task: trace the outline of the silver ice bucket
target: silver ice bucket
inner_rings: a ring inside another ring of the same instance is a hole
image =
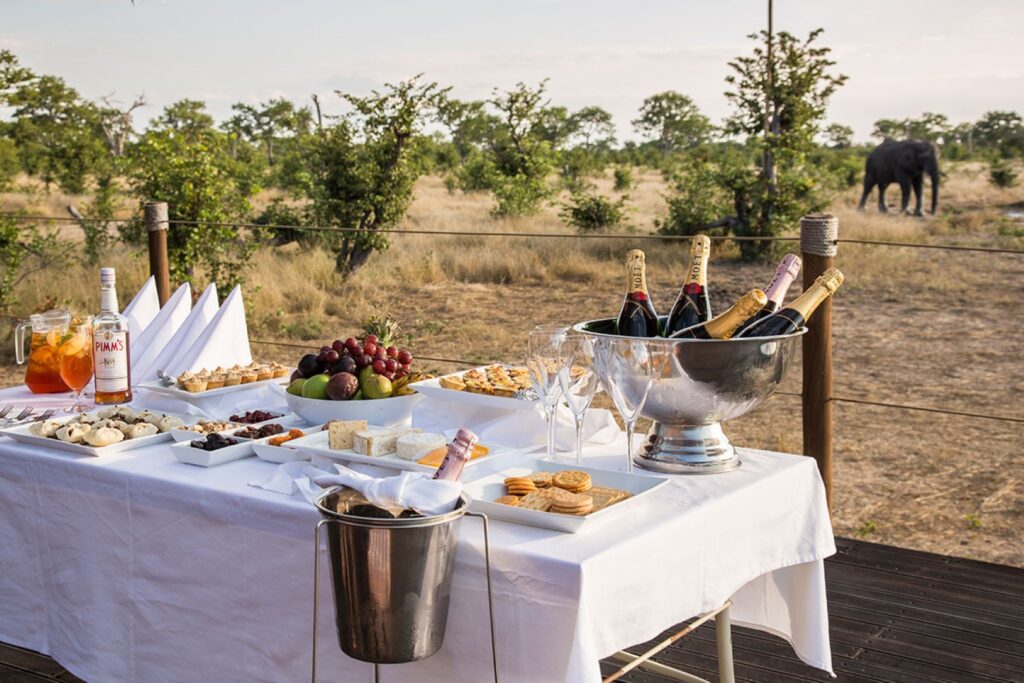
[[[594,341],[598,375],[606,386],[613,381],[632,383],[641,382],[638,377],[611,377],[605,370],[610,364],[601,361],[602,354],[642,352],[651,366],[654,378],[641,415],[655,422],[633,460],[639,467],[665,473],[715,473],[732,469],[741,464],[736,452],[722,429],[720,422],[744,415],[763,403],[776,389],[784,378],[804,330],[788,335],[772,337],[711,340],[630,337],[617,335],[614,318],[580,322],[573,328],[589,335]]]
[[[344,654],[359,660],[380,664],[392,664],[416,661],[433,655],[442,645],[447,622],[453,570],[460,521],[468,509],[468,500],[463,496],[455,510],[447,514],[425,517],[382,519],[350,515],[338,510],[340,500],[349,490],[334,486],[320,494],[315,501],[326,526],[338,641]]]

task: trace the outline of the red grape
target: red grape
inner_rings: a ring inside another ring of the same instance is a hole
[[[370,342],[366,342],[363,346],[363,351],[366,355],[373,356],[375,355],[378,347],[377,347],[376,343]]]
[[[333,350],[340,354],[344,351],[346,347],[344,342],[340,340],[334,340],[331,346]]]
[[[399,369],[399,365],[397,361],[392,358],[387,358],[384,362],[387,371],[391,372],[395,372]]]
[[[389,358],[397,358],[398,354],[398,348],[394,346],[389,346],[386,351]]]
[[[364,344],[370,344],[377,345],[379,341],[378,336],[371,334],[364,337]]]
[[[326,354],[326,352],[330,351],[332,347],[324,345],[320,348],[319,353],[322,354]]]
[[[411,363],[407,364],[400,364],[402,370],[409,371],[411,367]]]
[[[399,368],[394,374],[396,379],[403,377],[407,374],[406,370]]]
[[[382,347],[378,346],[375,354],[374,355],[375,359],[383,360],[387,360],[387,355],[385,349]]]
[[[388,380],[392,380],[396,379],[396,373],[394,372],[388,371],[383,373],[383,376],[387,378]]]
[[[402,349],[397,355],[397,359],[402,365],[407,365],[412,363],[413,357],[411,353],[407,350]]]
[[[355,357],[356,363],[359,368],[363,368],[369,366],[372,362],[373,359],[369,356],[364,354],[360,354]]]
[[[354,337],[350,337],[346,339],[344,344],[346,348],[353,352],[360,348],[359,342]]]
[[[336,350],[332,349],[325,353],[325,360],[329,363],[334,363],[340,358],[340,354]]]
[[[387,368],[384,361],[378,359],[373,361],[373,369],[376,374],[384,374]]]

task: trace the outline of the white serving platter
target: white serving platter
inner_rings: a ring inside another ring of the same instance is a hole
[[[303,437],[286,443],[292,448],[302,450],[309,456],[316,456],[330,460],[368,464],[393,469],[432,473],[436,471],[435,467],[420,464],[414,460],[406,460],[394,454],[378,456],[368,456],[357,453],[351,450],[333,450],[328,447],[328,431],[318,431]],[[502,449],[483,444],[491,449],[487,455],[470,460],[465,466],[467,470],[492,461],[498,456],[508,452],[508,449]],[[371,425],[369,429],[381,429]]]
[[[286,442],[279,446],[270,445],[267,441],[253,442],[253,448],[256,456],[265,461],[277,464],[282,464],[297,461],[309,461],[312,456],[311,452],[305,449],[290,447],[294,442],[309,437],[308,436]]]
[[[638,500],[668,482],[668,478],[626,473],[564,464],[523,455],[521,459],[509,459],[508,464],[495,471],[464,484],[463,490],[470,498],[470,510],[486,514],[489,518],[568,533],[576,533],[599,520],[628,513]],[[629,498],[584,516],[524,509],[492,502],[507,493],[503,482],[506,477],[523,476],[531,472],[544,471],[556,472],[562,470],[580,470],[590,474],[593,485],[618,489],[632,494]]]
[[[142,382],[136,387],[187,402],[193,403],[202,399],[240,392],[259,387],[277,384],[285,385],[289,383],[290,370],[288,376],[253,382],[211,389],[200,392],[189,392],[175,386],[167,386],[159,382]]]
[[[50,449],[61,450],[81,455],[100,456],[123,452],[165,442],[171,440],[172,436],[170,432],[165,432],[134,439],[126,439],[111,445],[100,447],[96,447],[83,443],[70,443],[54,438],[38,436],[28,432],[31,423],[0,430],[0,434],[7,436],[18,442]],[[75,416],[69,415],[61,418],[50,418],[64,424]],[[179,414],[159,412],[163,415],[173,415],[183,419],[187,417]]]
[[[221,433],[227,436],[232,434],[249,426],[258,427],[273,423],[280,424],[286,431],[291,428],[300,426],[306,423],[296,415],[288,413],[277,413],[277,411],[266,411],[273,413],[278,416],[268,420],[257,423],[238,423],[237,426],[227,430],[222,430]],[[186,429],[176,429],[171,431],[174,441],[178,442],[185,441],[190,441],[199,436],[204,436],[204,434]],[[210,419],[208,418],[195,418],[194,424],[200,419]],[[222,422],[230,422],[226,419],[215,420]]]
[[[237,444],[212,451],[191,447],[191,441],[184,441],[173,444],[171,448],[177,460],[187,464],[205,467],[215,467],[253,456],[254,452],[253,447],[254,442],[250,440],[240,440]],[[198,436],[195,440],[204,439],[206,436]]]
[[[449,389],[441,386],[439,377],[412,383],[409,385],[424,396],[471,405],[510,410],[534,410],[539,403],[536,399],[518,398],[483,394],[460,390]],[[445,377],[460,376],[464,373],[452,373]],[[481,371],[493,364],[476,367]]]

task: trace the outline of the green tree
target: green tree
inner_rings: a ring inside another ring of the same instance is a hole
[[[167,106],[161,114],[153,123],[152,129],[172,131],[181,135],[187,140],[200,140],[209,134],[214,128],[214,119],[206,110],[205,103],[197,100],[183,99]]]
[[[408,210],[418,172],[413,148],[428,115],[435,111],[446,92],[433,83],[422,83],[418,76],[395,85],[387,84],[383,92],[374,91],[370,96],[360,97],[338,91],[339,95],[353,108],[351,112],[317,134],[309,152],[314,211],[319,223],[352,231],[331,236],[330,244],[336,248],[336,269],[346,275],[363,265],[374,251],[388,249],[389,241],[383,230],[397,224]]]
[[[535,89],[521,82],[508,92],[496,89],[489,103],[496,111],[499,120],[489,150],[494,169],[492,186],[496,201],[492,214],[499,217],[535,214],[540,209],[541,203],[554,193],[546,179],[553,169],[555,154],[552,144],[554,124],[560,119],[560,114],[547,112],[548,104],[545,94],[547,80],[543,80]]]
[[[837,123],[832,123],[825,128],[824,133],[824,137],[830,147],[834,149],[845,149],[851,147],[854,132],[851,127]]]
[[[160,127],[147,131],[131,151],[129,175],[134,193],[141,201],[164,201],[168,203],[169,217],[173,222],[167,234],[172,275],[175,280],[193,279],[197,265],[204,267],[210,279],[222,286],[232,286],[241,280],[245,265],[255,246],[255,240],[243,241],[233,223],[243,221],[251,209],[247,199],[256,188],[252,184],[239,185],[225,149],[224,136],[206,125],[172,123],[166,111]]]
[[[588,106],[570,114],[569,121],[572,139],[582,147],[591,153],[611,148],[615,142],[615,128],[612,116],[607,110],[596,106]]]
[[[697,215],[677,201],[684,213],[673,210],[673,198],[669,199],[670,217],[658,227],[665,233],[681,233],[721,226],[740,236],[773,236],[794,223],[804,213],[821,209],[825,201],[821,191],[828,181],[813,165],[806,163],[806,155],[815,149],[814,140],[825,114],[829,97],[846,81],[846,76],[831,74],[830,48],[817,46],[820,28],[803,40],[784,32],[772,37],[765,32],[750,36],[756,43],[752,55],[736,58],[728,64],[732,72],[726,79],[731,88],[726,94],[734,109],[725,123],[725,133],[747,139],[745,148],[726,148],[720,159],[677,178],[674,183],[676,195],[703,202],[727,214],[711,221],[709,214]],[[764,256],[772,245],[765,240],[740,241],[741,257],[748,259]]]
[[[0,313],[10,315],[11,309],[17,302],[14,293],[20,283],[32,273],[58,268],[65,262],[74,244],[61,241],[55,232],[45,232],[34,223],[27,220],[24,216],[0,215]]]
[[[905,120],[889,119],[880,119],[875,122],[873,129],[872,135],[884,141],[886,139],[903,139],[909,137],[906,128]]]
[[[992,151],[1006,159],[1018,155],[1024,154],[1024,120],[1019,113],[1009,111],[989,111],[974,126],[974,142],[978,148]]]
[[[675,91],[667,91],[647,97],[641,105],[638,117],[632,123],[637,132],[647,138],[655,141],[664,155],[678,149],[697,146],[708,141],[714,129],[708,118],[702,114],[691,98]]]
[[[5,137],[0,137],[0,192],[7,190],[10,186],[12,180],[18,172],[21,165],[18,153],[17,146],[13,140]]]

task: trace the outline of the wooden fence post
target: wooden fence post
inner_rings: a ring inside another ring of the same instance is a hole
[[[804,453],[816,460],[826,491],[830,513],[833,501],[832,470],[833,440],[832,391],[832,342],[831,338],[832,304],[830,296],[817,310],[807,323],[808,331],[803,338],[803,378],[802,405]],[[817,277],[833,266],[833,259],[837,252],[838,218],[828,214],[812,214],[800,219],[800,240],[803,263],[803,289],[811,286]]]
[[[168,205],[164,202],[149,202],[144,205],[144,220],[148,235],[148,246],[151,275],[155,276],[155,281],[158,293],[159,302],[162,307],[170,296],[170,281],[167,245],[168,215]]]

